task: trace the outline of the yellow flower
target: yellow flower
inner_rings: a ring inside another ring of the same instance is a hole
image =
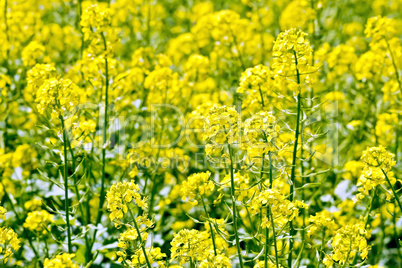
[[[164,258],[168,256],[164,253],[162,253],[160,248],[158,247],[152,247],[150,248],[145,248],[146,253],[150,264],[152,265],[155,263],[161,268],[165,267],[163,259]],[[129,265],[131,267],[143,267],[147,265],[147,263],[142,249],[140,248],[136,250],[135,251],[133,255],[132,253],[131,259],[128,255],[125,260]]]
[[[263,65],[258,65],[254,67],[246,69],[241,75],[239,88],[237,90],[238,93],[242,94],[243,100],[242,104],[242,108],[253,113],[258,110],[264,110],[272,106],[273,102],[277,99],[277,93],[278,89],[273,79],[274,75],[273,71],[270,68]]]
[[[357,223],[352,225],[347,225],[338,230],[336,234],[332,240],[333,254],[329,257],[333,259],[332,260],[337,262],[341,265],[346,265],[353,260],[356,254],[360,253],[360,255],[363,260],[367,258],[370,247],[367,243],[366,237],[370,237],[370,232],[365,229],[365,223],[361,221]],[[327,267],[333,264],[328,259],[326,262]]]
[[[275,58],[272,67],[275,71],[278,78],[284,80],[289,77],[296,84],[303,83],[309,84],[314,83],[315,77],[313,76],[316,70],[310,65],[312,58],[312,49],[307,34],[302,31],[295,28],[290,29],[279,34],[274,44],[273,51],[273,55]]]
[[[268,266],[266,267],[265,265],[265,261],[258,261],[254,266],[253,268],[276,268],[277,267],[275,262],[273,262],[270,260],[268,260]],[[279,268],[283,268],[283,266],[279,264]]]
[[[182,229],[179,233],[175,234],[173,239],[171,243],[171,260],[179,260],[179,264],[181,265],[187,262],[191,259],[200,261],[206,259],[208,256],[213,255],[213,249],[211,245],[211,240],[208,232],[201,232],[194,229],[190,230],[186,229]]]
[[[364,166],[364,163],[360,161],[356,161],[352,160],[354,161],[350,161],[344,164],[344,168],[345,172],[343,175],[343,178],[350,180],[355,179],[360,177]]]
[[[198,203],[196,199],[199,198],[203,198],[203,195],[207,194],[211,194],[215,187],[213,183],[210,179],[210,172],[206,171],[208,172],[202,173],[196,173],[189,176],[182,184],[181,191],[182,195],[182,199],[185,200],[188,198],[188,200],[192,205],[196,205]]]
[[[55,119],[66,114],[71,112],[77,108],[78,104],[82,103],[86,93],[70,80],[68,79],[60,79],[52,78],[45,81],[43,85],[38,89],[36,96],[36,102],[38,102],[37,108],[39,113],[44,114],[47,109],[50,109],[52,119]]]
[[[392,19],[385,17],[380,16],[376,16],[369,19],[368,19],[364,33],[368,38],[372,37],[372,42],[376,42],[384,38],[386,39],[390,39],[391,38],[397,33],[396,28],[395,21]]]
[[[44,262],[44,268],[79,268],[79,265],[73,262],[72,260],[75,256],[75,254],[70,254],[64,253],[60,255],[59,255],[52,259],[50,259],[46,258]]]
[[[220,106],[222,107],[212,107],[209,112],[205,120],[204,127],[204,140],[208,140],[215,144],[222,144],[227,143],[231,144],[235,142],[236,138],[238,138],[239,127],[239,115],[234,107]]]
[[[109,217],[111,221],[123,218],[124,214],[128,212],[128,205],[134,201],[137,206],[143,209],[147,209],[146,199],[141,197],[138,185],[135,184],[134,181],[128,182],[119,182],[112,185],[110,189],[106,194],[107,206],[108,210],[111,212]]]
[[[254,197],[253,196],[256,192],[257,188],[256,186],[252,187],[250,187],[250,179],[248,174],[242,174],[239,172],[235,172],[234,176],[235,196],[237,200],[245,202],[248,202],[250,198]],[[222,187],[218,190],[221,191],[225,188],[230,188],[231,186],[231,175],[227,174],[223,179],[221,182]]]
[[[282,225],[293,219],[298,216],[299,211],[299,207],[303,206],[304,203],[300,202],[299,204],[294,203],[288,200],[285,196],[275,189],[267,189],[259,194],[259,195],[252,199],[251,204],[251,209],[254,214],[262,214],[262,221],[261,228],[267,228],[272,224],[268,221],[268,217],[267,210],[269,209],[278,225]]]
[[[370,190],[374,189],[377,186],[386,182],[384,173],[386,173],[392,185],[396,182],[393,172],[392,173],[391,169],[396,163],[393,159],[394,155],[386,150],[385,148],[380,145],[379,147],[375,147],[367,148],[363,153],[361,159],[364,163],[364,167],[361,175],[357,183],[358,189],[360,193],[356,197],[356,201],[360,200],[364,198],[364,196],[368,195]]]
[[[379,147],[370,147],[372,148],[367,147],[367,148],[363,153],[361,159],[366,165],[366,168],[378,168],[382,170],[386,173],[393,167],[396,163],[393,159],[395,155],[389,152],[385,148],[380,145]]]
[[[231,261],[228,257],[223,254],[219,254],[215,256],[213,255],[207,256],[207,258],[202,261],[199,265],[200,268],[232,268]]]
[[[0,230],[0,260],[1,260],[5,263],[7,263],[12,257],[15,251],[18,251],[20,247],[20,241],[18,238],[16,233],[11,228],[1,227]]]
[[[55,76],[56,72],[56,68],[51,64],[36,64],[34,67],[27,72],[27,87],[25,91],[24,92],[24,97],[27,101],[31,101],[35,99],[35,96],[38,89],[46,80],[51,78]]]
[[[4,207],[0,206],[0,219],[1,219],[5,220],[5,216],[7,212],[7,211]]]
[[[54,216],[46,211],[44,210],[39,210],[41,211],[37,211],[29,212],[27,217],[23,225],[24,228],[27,228],[32,231],[37,232],[45,234],[47,233],[48,224],[54,222]]]
[[[165,103],[177,105],[181,103],[180,101],[183,96],[181,91],[182,87],[182,82],[180,81],[178,73],[174,72],[168,67],[161,67],[163,68],[158,68],[150,73],[147,77],[144,82],[144,87],[150,91],[148,97],[148,104],[155,104]]]
[[[324,210],[320,212],[317,212],[315,216],[310,215],[309,221],[311,224],[308,229],[307,234],[309,236],[319,233],[325,230],[328,230],[332,232],[336,227],[336,225],[334,221],[331,213],[326,210]]]
[[[24,207],[26,210],[30,210],[30,211],[39,209],[42,205],[42,200],[40,199],[35,198],[30,200],[26,202],[25,201]]]
[[[105,32],[109,29],[111,22],[111,10],[100,4],[91,5],[84,9],[81,17],[80,24],[82,28],[82,31],[86,40],[88,40],[95,35],[101,33]]]
[[[21,57],[23,62],[25,66],[32,66],[36,64],[38,60],[42,57],[45,51],[45,47],[43,45],[36,41],[32,41],[23,49]]]
[[[297,0],[289,3],[286,7],[282,12],[280,16],[280,25],[283,30],[292,28],[297,27],[304,29],[307,27],[308,23],[313,21],[316,16],[316,11],[311,6],[310,1],[303,1]]]

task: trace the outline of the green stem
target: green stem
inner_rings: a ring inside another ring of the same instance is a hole
[[[387,175],[384,171],[385,170],[381,169],[391,189],[393,193],[395,200],[396,200],[401,212],[402,212],[402,206],[398,197],[395,190],[390,181]]]
[[[273,233],[274,246],[275,254],[276,267],[279,268],[278,252],[277,248],[276,237],[274,221],[273,214],[271,211],[269,205],[268,207],[268,211],[267,211],[269,215],[266,215],[269,217],[270,215],[271,221],[271,222]]]
[[[231,147],[228,143],[229,154],[230,160],[230,165],[231,183],[231,187],[232,207],[232,216],[234,228],[236,244],[236,246],[238,254],[240,266],[242,268],[244,267],[241,253],[240,242],[238,232],[237,220],[236,201],[235,195],[234,176],[233,166],[232,153]]]
[[[268,264],[269,244],[269,226],[267,226],[266,229],[266,234],[265,249],[264,266],[265,268],[269,268]],[[267,217],[269,217],[269,209],[267,206]]]
[[[291,172],[291,179],[290,177],[291,182],[290,189],[290,201],[293,202],[295,193],[294,194],[295,182],[295,174],[297,149],[299,136],[299,126],[300,122],[301,106],[301,94],[299,90],[297,97],[297,103],[298,101],[297,110],[297,114],[295,134],[295,139],[293,153],[292,165]],[[295,231],[293,225],[293,220],[289,222],[290,228],[289,249],[288,262],[288,266],[292,268],[292,259],[293,239],[294,234],[295,236]],[[294,52],[295,61],[296,67],[297,80],[297,84],[300,85],[300,75],[297,66],[298,65],[296,52]]]
[[[269,173],[270,189],[274,188],[273,187],[273,179],[272,164],[271,153],[269,150],[268,154],[269,158]]]
[[[322,236],[321,240],[321,244],[319,258],[317,263],[316,268],[319,268],[321,261],[323,253],[324,252],[322,252],[324,248],[325,238],[325,228],[323,228]]]
[[[377,190],[378,186],[376,186],[373,192],[371,199],[371,201],[368,208],[367,207],[367,212],[365,216],[364,228],[366,229],[370,216],[376,195]],[[357,258],[357,254],[356,254],[353,259],[352,264],[355,264]]]
[[[393,53],[389,44],[388,40],[385,37],[384,39],[387,45],[387,47],[389,51],[391,56],[391,60],[394,68],[395,74],[399,87],[400,92],[402,95],[402,86],[399,75],[398,69],[395,62]]]
[[[78,203],[79,208],[84,224],[87,225],[88,223],[88,219],[85,214],[84,211],[81,201],[81,195],[80,195],[77,183],[76,168],[76,164],[74,154],[71,145],[71,143],[68,139],[68,146],[69,150],[72,160],[72,166],[74,174],[73,175],[74,183],[74,187],[79,204]],[[86,248],[86,258],[87,262],[89,262],[91,258],[90,252],[91,250],[90,246],[90,242],[88,238],[87,233],[85,233],[84,236]],[[89,211],[88,209],[87,207],[87,211]]]
[[[141,235],[140,231],[133,213],[131,209],[129,207],[129,212],[133,220],[135,229],[136,229],[138,236],[139,241],[145,258],[148,268],[152,268],[152,267],[148,258],[144,244],[144,242]]]
[[[202,195],[200,195],[203,206],[205,212],[208,219],[209,224],[211,232],[211,237],[213,245],[214,251],[214,255],[217,256],[216,244],[215,243],[214,231],[213,230],[212,225],[209,219],[210,219],[209,214],[206,207],[204,200]]]
[[[348,252],[345,260],[342,266],[340,267],[343,268],[347,265],[347,264],[349,260],[350,254],[352,249],[353,239],[350,243],[349,251]]]
[[[105,177],[106,155],[106,145],[107,133],[108,111],[108,96],[109,82],[108,63],[107,46],[105,37],[103,33],[101,33],[104,44],[104,49],[106,53],[105,58],[105,103],[104,101],[105,107],[104,119],[103,132],[102,157],[102,171],[101,184],[100,199],[96,224],[97,225],[100,223],[102,215],[103,210],[103,206],[105,199]]]
[[[71,234],[69,218],[69,206],[68,185],[68,167],[67,162],[68,164],[67,144],[67,135],[63,118],[60,114],[59,118],[60,118],[63,131],[63,135],[64,155],[64,175],[65,205],[66,220],[67,228],[68,248],[69,253],[72,253]]]
[[[35,258],[35,260],[36,258],[41,266],[42,266],[42,262],[41,261],[38,253],[34,246],[33,247],[32,237],[24,227],[23,230],[23,231],[33,252],[34,252]],[[6,197],[10,202],[10,203],[12,210],[14,213],[18,222],[20,223],[22,222],[12,201],[6,190],[7,189],[3,183],[1,182],[0,182],[3,187],[4,194]]]

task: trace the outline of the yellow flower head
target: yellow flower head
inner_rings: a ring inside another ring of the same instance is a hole
[[[338,230],[336,234],[332,240],[333,253],[331,256],[332,260],[337,262],[341,265],[344,265],[347,260],[350,262],[356,254],[360,253],[360,255],[363,260],[366,259],[370,248],[367,243],[366,237],[370,235],[369,231],[367,231],[365,227],[365,223],[361,221],[357,223],[352,225],[347,225]],[[331,261],[327,260],[327,264],[332,264]]]
[[[83,11],[80,22],[85,39],[86,40],[90,39],[93,35],[101,33],[106,31],[109,29],[111,22],[111,10],[103,6],[102,7],[98,4],[93,4],[95,5],[91,5],[85,9]]]
[[[254,67],[246,69],[241,75],[239,88],[237,90],[238,93],[241,93],[243,98],[242,107],[251,111],[252,112],[255,110],[260,110],[269,107],[270,103],[276,98],[276,93],[277,89],[274,80],[274,74],[272,70],[268,67],[263,65],[258,65]]]
[[[263,215],[261,228],[266,228],[271,225],[268,219],[268,215],[267,210],[269,210],[272,214],[275,220],[279,224],[284,224],[298,216],[299,208],[305,205],[301,202],[298,204],[292,202],[288,200],[285,196],[275,189],[266,189],[253,199],[251,203],[251,209],[254,214],[261,214]]]
[[[171,248],[171,259],[174,260],[179,259],[180,265],[186,262],[191,258],[195,260],[204,260],[208,256],[213,254],[212,250],[209,236],[208,232],[201,232],[197,230],[193,229],[189,230],[188,229],[184,229],[177,233],[174,237],[171,243],[172,247]]]
[[[15,251],[18,251],[20,247],[20,241],[18,238],[16,233],[11,228],[1,227],[0,230],[0,261],[7,263],[12,257]]]
[[[372,37],[372,42],[376,42],[379,41],[384,38],[388,40],[396,34],[396,28],[395,21],[392,19],[385,17],[380,16],[376,16],[369,19],[368,19],[364,33],[368,38]]]
[[[272,66],[275,70],[278,77],[283,79],[290,78],[298,84],[303,83],[309,84],[314,82],[312,75],[315,71],[315,69],[311,67],[312,49],[306,33],[293,27],[292,29],[286,31],[279,34],[274,44],[273,51],[273,55],[275,58]],[[298,77],[300,81],[297,80]]]
[[[26,228],[27,228],[32,231],[37,232],[41,232],[44,234],[46,234],[48,226],[50,223],[54,222],[54,216],[46,211],[44,210],[39,210],[41,211],[37,211],[29,212],[27,217],[23,225],[25,229]]]
[[[220,106],[222,107],[212,107],[209,112],[205,120],[204,129],[204,140],[208,140],[215,144],[220,144],[227,143],[231,144],[235,142],[239,131],[239,115],[234,107]]]
[[[145,210],[147,207],[146,199],[141,197],[138,185],[135,184],[134,181],[128,182],[120,182],[113,184],[108,192],[107,191],[106,197],[107,203],[107,207],[111,213],[109,217],[111,221],[123,218],[124,214],[128,212],[128,205],[134,201],[136,205]]]
[[[222,254],[219,254],[215,256],[214,255],[210,255],[200,263],[199,267],[202,268],[231,268],[232,266],[231,261],[226,255]]]
[[[208,172],[200,173],[196,173],[189,176],[186,181],[183,182],[181,190],[183,200],[187,199],[188,198],[192,205],[196,205],[197,203],[197,198],[203,198],[203,195],[208,194],[209,194],[213,191],[215,187],[213,183],[210,179],[210,172],[206,171]]]
[[[385,147],[380,146],[378,147],[368,147],[363,153],[361,159],[366,165],[366,167],[379,168],[385,172],[386,174],[396,163],[393,159],[395,155],[387,151]]]
[[[5,216],[7,212],[7,211],[4,207],[0,206],[0,219],[1,219],[5,220]]]
[[[47,109],[51,109],[51,115],[52,119],[56,119],[60,116],[64,116],[65,113],[72,112],[82,101],[84,95],[85,97],[85,92],[78,87],[75,83],[68,79],[60,79],[52,78],[45,81],[43,85],[38,89],[36,96],[36,102],[38,102],[37,108],[40,114],[44,114]]]
[[[79,268],[79,265],[73,262],[72,260],[75,256],[75,254],[72,254],[64,253],[60,255],[59,255],[52,259],[50,259],[46,258],[44,262],[44,268]]]

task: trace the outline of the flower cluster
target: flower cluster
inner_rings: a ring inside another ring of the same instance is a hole
[[[368,20],[366,25],[365,32],[366,37],[370,38],[371,37],[373,42],[377,42],[384,38],[388,40],[393,37],[396,33],[396,28],[395,21],[392,19],[385,17],[380,16],[376,16],[369,19]]]
[[[212,107],[209,112],[205,120],[204,129],[204,139],[209,141],[215,145],[222,145],[226,143],[231,144],[235,143],[238,137],[238,133],[240,129],[239,120],[239,115],[234,107],[221,106],[223,107]]]
[[[5,220],[5,216],[7,212],[7,211],[4,207],[0,206],[0,219],[1,219]]]
[[[62,253],[64,254],[57,255],[55,258],[51,259],[46,258],[44,262],[44,268],[79,268],[79,265],[72,261],[74,260],[72,260],[75,256],[75,254]]]
[[[207,232],[201,232],[194,229],[190,230],[186,229],[182,229],[180,232],[175,235],[171,243],[171,260],[178,260],[180,264],[183,264],[190,261],[201,261],[207,259],[207,256],[214,254],[210,251],[212,250],[209,235]]]
[[[54,216],[46,211],[44,210],[39,210],[41,211],[37,211],[29,212],[27,217],[23,225],[25,229],[26,228],[34,232],[43,233],[41,234],[46,234],[48,230],[48,226],[49,224],[54,222]]]
[[[15,233],[13,229],[5,227],[1,227],[0,230],[0,260],[4,263],[6,263],[11,260],[12,256],[13,256],[14,252],[18,251],[20,247],[20,241],[16,233]]]
[[[305,204],[299,201],[296,204],[290,201],[282,194],[278,190],[274,189],[267,189],[254,198],[251,203],[251,208],[254,214],[262,214],[262,221],[261,228],[268,228],[271,224],[268,217],[273,217],[275,223],[282,226],[283,225],[297,217],[299,213],[299,208],[305,206]]]
[[[188,201],[193,205],[195,205],[199,202],[195,199],[202,198],[206,194],[210,194],[214,189],[215,188],[214,184],[210,178],[210,172],[206,172],[202,173],[197,173],[193,174],[187,178],[187,180],[183,182],[181,190],[183,196],[183,200],[187,199],[188,197]]]
[[[274,44],[273,51],[273,55],[275,59],[271,67],[275,70],[276,76],[280,79],[291,78],[296,84],[304,83],[309,84],[314,83],[314,75],[315,70],[311,65],[312,49],[306,33],[293,27],[292,29],[286,31],[279,34]]]
[[[322,232],[329,231],[330,231],[331,235],[333,230],[334,231],[336,227],[336,225],[332,215],[329,211],[325,210],[324,210],[320,212],[317,212],[315,216],[310,216],[309,221],[311,224],[308,230],[307,235],[310,236]]]
[[[254,67],[246,69],[242,74],[240,80],[240,84],[237,90],[238,93],[242,94],[243,97],[242,108],[248,111],[253,112],[266,109],[269,107],[272,107],[272,103],[277,99],[278,93],[278,89],[275,84],[273,71],[269,67],[262,65],[258,65]]]
[[[139,192],[139,186],[134,183],[134,181],[129,182],[125,181],[124,182],[120,182],[113,184],[108,192],[107,191],[106,197],[107,203],[107,207],[110,212],[109,216],[111,221],[113,221],[116,219],[123,219],[124,214],[128,212],[129,206],[133,201],[139,207],[143,209],[147,208],[146,198],[142,198]]]
[[[367,239],[370,235],[370,232],[366,228],[364,222],[359,222],[352,225],[347,225],[338,230],[336,234],[332,240],[333,254],[332,254],[324,259],[324,263],[328,267],[332,266],[334,261],[341,265],[345,265],[356,256],[358,253],[364,261],[367,257],[370,247],[367,243]]]
[[[394,155],[386,150],[386,148],[381,146],[377,147],[369,147],[362,153],[361,160],[364,164],[362,174],[359,179],[357,184],[360,193],[356,196],[357,200],[361,200],[365,196],[369,194],[369,191],[386,182],[386,175],[393,185],[395,183],[395,179],[391,170],[391,169],[396,163],[393,159]]]
[[[85,95],[79,87],[69,79],[60,79],[52,78],[45,81],[39,88],[36,94],[36,102],[38,103],[37,108],[39,113],[44,114],[49,108],[51,112],[51,118],[56,119],[61,116],[63,117],[67,114],[73,112],[74,109],[77,109],[77,105],[84,102]]]

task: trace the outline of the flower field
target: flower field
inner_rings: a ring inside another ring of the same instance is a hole
[[[256,268],[402,267],[402,162],[402,0],[183,0],[106,0],[102,1],[62,0],[0,0],[0,267],[87,268],[91,267]]]

